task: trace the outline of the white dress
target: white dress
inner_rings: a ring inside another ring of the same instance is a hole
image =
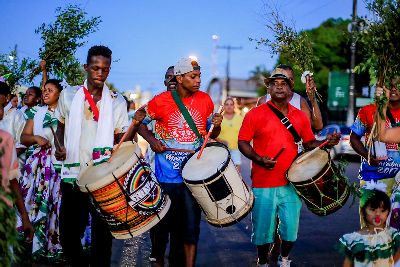
[[[394,262],[393,258],[400,246],[400,232],[393,228],[389,227],[382,230],[374,234],[361,234],[357,232],[346,234],[339,239],[338,250],[354,262],[354,267],[390,267],[394,266]]]

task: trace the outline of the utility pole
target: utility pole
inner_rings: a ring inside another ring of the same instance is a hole
[[[346,125],[349,126],[353,125],[354,119],[354,110],[355,96],[354,98],[355,92],[355,75],[354,70],[355,66],[356,44],[356,39],[357,23],[356,19],[357,7],[357,0],[353,0],[353,7],[351,29],[351,44],[350,48],[351,52],[350,73],[349,99]]]
[[[231,50],[240,50],[242,49],[241,45],[240,47],[236,47],[229,45],[225,46],[217,46],[218,49],[226,49],[227,51],[227,56],[226,73],[226,96],[229,96],[230,86],[230,54]]]

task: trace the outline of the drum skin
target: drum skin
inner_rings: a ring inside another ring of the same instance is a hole
[[[336,167],[330,158],[329,153],[325,150],[319,150],[301,162],[297,163],[296,160],[306,156],[310,152],[306,152],[299,155],[288,170],[287,175],[288,180],[293,184],[298,194],[305,202],[309,210],[315,214],[321,216],[325,216],[333,213],[344,206],[349,196],[350,191],[347,183],[335,177]]]
[[[164,217],[168,210],[170,205],[170,199],[164,194],[151,171],[150,166],[140,158],[141,152],[139,146],[134,142],[124,142],[119,149],[113,156],[110,162],[105,162],[95,166],[88,167],[80,176],[78,183],[81,191],[89,194],[91,198],[92,202],[100,216],[106,221],[113,236],[118,239],[127,239],[141,234],[147,231],[155,225]]]
[[[181,172],[185,183],[205,214],[208,222],[213,226],[224,227],[232,225],[244,218],[252,209],[254,202],[253,192],[246,185],[231,159],[229,151],[225,145],[217,142],[213,142],[206,145],[201,158],[197,159],[198,152],[192,155],[183,163]]]

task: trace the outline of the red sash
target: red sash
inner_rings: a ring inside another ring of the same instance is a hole
[[[95,103],[93,98],[87,89],[83,86],[83,92],[84,90],[85,97],[89,104],[94,115],[94,120],[97,121],[98,121],[99,117],[99,111]]]

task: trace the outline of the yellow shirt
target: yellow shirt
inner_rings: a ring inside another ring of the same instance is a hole
[[[229,120],[225,118],[222,120],[221,127],[221,131],[219,136],[217,137],[220,139],[227,142],[228,144],[228,148],[231,149],[238,149],[238,135],[243,119],[242,115],[235,114],[233,118]]]

